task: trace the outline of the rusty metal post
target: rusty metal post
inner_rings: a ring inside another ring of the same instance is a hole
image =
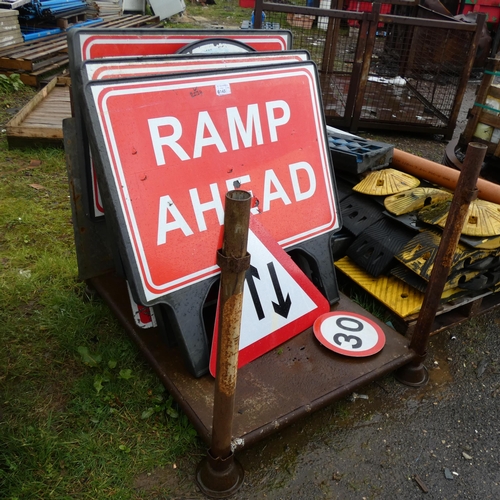
[[[487,149],[487,145],[471,142],[468,146],[462,170],[456,188],[438,250],[434,262],[433,267],[415,329],[410,342],[410,348],[417,353],[418,357],[413,361],[396,372],[396,378],[401,382],[410,386],[418,387],[427,383],[428,379],[428,373],[423,363],[426,357],[428,342],[432,327],[440,301],[451,267],[456,249],[470,204],[477,196],[476,184]]]
[[[218,251],[217,262],[221,270],[219,305],[219,320],[217,358],[212,431],[212,443],[205,459],[199,464],[196,475],[196,481],[204,494],[213,498],[225,498],[235,493],[243,483],[244,470],[234,457],[232,446],[232,427],[237,374],[243,292],[245,273],[250,264],[250,256],[247,252],[247,246],[251,199],[251,194],[245,191],[235,190],[227,193],[226,198],[224,222],[224,236],[222,249]]]

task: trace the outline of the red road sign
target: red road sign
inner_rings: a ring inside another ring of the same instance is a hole
[[[172,58],[164,58],[160,61],[156,58],[130,61],[125,60],[107,59],[96,61],[86,61],[82,70],[84,74],[85,81],[116,78],[136,77],[160,74],[178,73],[212,69],[223,69],[231,67],[238,67],[271,64],[282,64],[288,62],[309,60],[309,55],[307,51],[284,51],[280,52],[255,52],[244,55],[227,54],[223,57],[170,56]],[[104,217],[104,209],[93,165],[91,169],[93,212],[95,217]]]
[[[93,33],[77,33],[81,49],[81,61],[109,57],[117,57],[173,54],[192,42],[203,40],[216,37],[234,40],[244,43],[258,51],[275,51],[291,49],[292,40],[291,33],[285,30],[252,32],[221,30],[214,31],[162,30],[154,34],[146,34],[143,29],[141,34],[113,32],[109,30],[109,32]]]
[[[118,223],[141,303],[149,304],[166,294],[217,274],[216,251],[221,245],[221,226],[223,222],[223,200],[226,192],[237,187],[252,191],[254,198],[253,211],[282,247],[287,247],[339,228],[339,224],[315,64],[303,62],[275,67],[230,70],[196,75],[188,74],[131,82],[91,82],[86,89],[86,98],[93,122],[92,132],[118,219]]]
[[[247,30],[243,32],[239,30],[180,30],[128,29],[104,30],[84,28],[68,32],[68,47],[70,55],[70,72],[74,76],[78,73],[82,62],[98,58],[128,57],[137,56],[164,56],[174,54],[191,43],[203,40],[222,37],[244,43],[258,51],[284,51],[292,49],[292,32],[285,30]],[[92,182],[90,194],[90,209],[94,218],[99,219],[104,216],[104,212],[100,204],[98,186]],[[89,172],[92,167],[88,165]],[[89,173],[89,178],[94,174]]]
[[[386,339],[384,332],[380,326],[368,318],[352,312],[334,311],[323,315],[316,319],[313,326],[314,333],[319,342],[329,349],[340,354],[352,357],[366,357],[377,353],[384,347]]]
[[[312,326],[316,318],[330,310],[330,304],[314,285],[258,221],[257,216],[251,216],[248,244],[248,251],[251,256],[251,265],[246,275],[243,299],[238,364],[238,369]],[[216,370],[218,335],[218,323],[219,319],[217,314],[214,330],[210,363],[210,373],[215,376]]]
[[[244,55],[238,54],[226,54],[222,57],[192,56],[173,56],[159,60],[158,58],[128,59],[115,59],[93,60],[85,62],[83,68],[84,74],[87,80],[98,80],[116,78],[125,78],[146,76],[150,75],[189,72],[214,69],[223,69],[231,67],[253,66],[271,64],[280,64],[288,62],[310,60],[308,51],[283,51],[278,53],[260,52],[249,53]]]

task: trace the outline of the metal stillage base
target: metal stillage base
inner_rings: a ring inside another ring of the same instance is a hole
[[[340,301],[331,309],[358,313],[380,324],[386,336],[386,346],[377,354],[363,358],[349,358],[329,351],[318,342],[310,328],[268,353],[240,369],[238,375],[233,426],[233,439],[238,439],[238,450],[247,447],[314,411],[318,410],[356,390],[360,387],[406,364],[417,357],[408,347],[409,340],[372,316],[341,293]],[[181,354],[177,348],[169,347],[156,328],[142,330],[136,326],[131,313],[125,282],[111,273],[87,281],[107,303],[154,369],[167,389],[189,418],[203,440],[210,445],[214,386],[214,379],[209,375],[199,378],[193,377],[185,367]]]

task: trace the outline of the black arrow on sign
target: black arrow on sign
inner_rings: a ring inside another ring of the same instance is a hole
[[[274,288],[278,302],[278,304],[272,301],[273,307],[275,312],[285,318],[287,318],[290,310],[291,304],[291,299],[288,293],[286,300],[284,299],[280,284],[275,270],[273,262],[267,264]]]
[[[254,278],[260,279],[258,271],[254,266],[250,265],[250,266],[245,275],[254,305],[257,315],[259,320],[263,319],[265,316],[259,296],[255,285]]]

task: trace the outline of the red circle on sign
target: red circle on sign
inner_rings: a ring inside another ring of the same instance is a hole
[[[377,353],[384,347],[386,340],[384,332],[380,326],[371,320],[361,315],[350,312],[336,311],[323,314],[316,319],[313,326],[313,332],[320,343],[329,349],[340,354],[352,357],[366,357]]]

